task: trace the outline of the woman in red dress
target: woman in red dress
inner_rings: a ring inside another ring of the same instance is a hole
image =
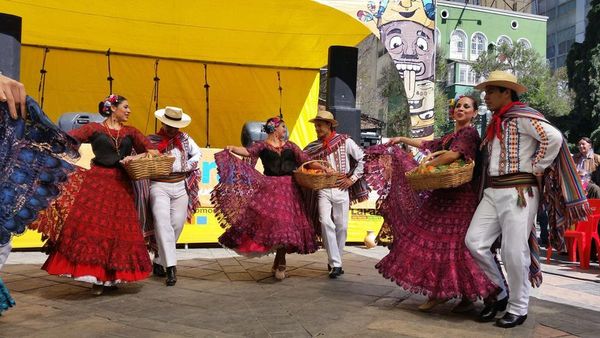
[[[417,165],[410,154],[397,147],[373,146],[367,150],[365,170],[367,180],[381,195],[378,205],[378,210],[391,228],[394,240],[389,253],[375,266],[381,274],[411,292],[427,295],[430,299],[420,306],[420,310],[426,311],[452,298],[459,298],[463,300],[455,307],[454,312],[462,312],[470,310],[473,306],[472,302],[478,298],[484,298],[497,291],[497,286],[490,281],[474,260],[464,242],[467,229],[478,204],[478,197],[474,184],[467,183],[455,188],[439,189],[419,194],[412,190],[404,174]],[[470,124],[477,111],[477,103],[473,97],[463,96],[457,101],[453,114],[455,122],[455,131],[433,141],[424,141],[401,137],[392,138],[390,144],[402,143],[429,151],[449,150],[431,161],[427,164],[433,166],[448,164],[458,159],[475,160],[480,141],[477,130]],[[388,160],[383,160],[383,156],[391,159],[391,168]]]
[[[282,281],[286,276],[286,253],[308,254],[317,250],[314,228],[308,216],[300,189],[292,179],[292,172],[310,158],[293,142],[285,140],[286,128],[283,120],[275,117],[267,120],[264,129],[268,135],[265,141],[256,142],[249,147],[228,146],[225,151],[215,154],[220,181],[211,194],[211,199],[215,207],[215,212],[221,224],[227,230],[219,238],[218,242],[244,256],[259,256],[276,252],[272,270],[275,278]],[[252,164],[234,157],[230,152],[249,159],[254,163],[260,158],[264,169],[264,175],[255,170]]]
[[[92,161],[90,170],[83,172],[80,178],[81,182],[71,184],[55,204],[55,210],[59,209],[59,218],[62,227],[56,242],[50,244],[50,254],[42,269],[53,275],[65,275],[78,280],[92,283],[92,294],[101,295],[105,286],[113,287],[119,282],[131,282],[147,278],[153,269],[138,221],[131,182],[120,162],[134,150],[138,153],[147,152],[151,154],[158,153],[140,131],[133,127],[124,125],[130,114],[129,102],[123,97],[113,94],[100,103],[99,111],[107,119],[101,123],[90,123],[70,132],[71,136],[82,142],[90,142],[95,156]],[[57,218],[43,217],[36,222],[56,222]],[[35,225],[40,229],[45,226]]]

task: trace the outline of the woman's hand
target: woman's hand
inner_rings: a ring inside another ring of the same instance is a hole
[[[384,145],[388,145],[388,146],[397,144],[405,142],[403,140],[404,138],[400,136],[397,137],[394,137],[389,139],[387,143]]]
[[[158,150],[154,149],[150,149],[147,151],[148,157],[155,157],[160,155],[160,152]]]

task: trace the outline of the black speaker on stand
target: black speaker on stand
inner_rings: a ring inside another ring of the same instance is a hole
[[[0,13],[0,70],[4,75],[16,80],[20,80],[20,59],[21,37],[22,20],[21,17],[3,13]]]
[[[333,113],[340,126],[337,127],[337,132],[347,134],[358,144],[360,144],[361,138],[360,118],[361,114],[360,110],[356,108],[356,94],[357,72],[358,49],[354,47],[340,46],[331,46],[328,51],[327,105],[329,111]]]

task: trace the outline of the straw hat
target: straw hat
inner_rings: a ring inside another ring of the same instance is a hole
[[[318,111],[317,116],[309,121],[309,122],[313,123],[317,121],[323,121],[331,123],[333,127],[337,127],[338,123],[331,112],[324,110],[320,111]]]
[[[191,117],[183,112],[182,108],[166,106],[166,108],[157,110],[154,114],[156,118],[165,124],[175,128],[183,128],[187,126],[191,123]]]
[[[504,71],[493,71],[485,81],[475,86],[475,89],[480,90],[485,90],[485,86],[493,86],[502,87],[514,90],[518,94],[522,94],[527,91],[526,87],[518,83],[516,76]]]

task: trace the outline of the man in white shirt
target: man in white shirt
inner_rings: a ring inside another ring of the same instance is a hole
[[[497,313],[506,309],[506,314],[495,322],[497,326],[508,328],[521,324],[527,319],[530,285],[529,279],[531,259],[530,255],[529,240],[542,193],[542,184],[546,169],[553,165],[553,173],[574,165],[569,153],[564,154],[566,147],[561,132],[550,124],[540,113],[519,101],[518,96],[528,89],[519,83],[514,75],[501,71],[493,71],[487,80],[475,87],[485,91],[485,101],[488,108],[494,112],[482,145],[488,151],[486,172],[488,176],[483,197],[474,215],[466,236],[465,241],[471,252],[489,278],[501,289],[495,300],[489,300],[479,317],[480,321],[494,321]],[[501,246],[502,260],[506,269],[508,290],[505,286],[501,271],[496,263],[490,250],[491,246],[501,234]],[[549,174],[545,176],[546,186],[552,183],[553,190],[544,194],[563,190],[555,176]],[[583,194],[582,199],[574,200],[570,205],[585,208],[587,203]],[[530,276],[532,284],[541,284],[541,271],[539,276]],[[579,180],[575,180],[570,186],[577,185]]]
[[[319,190],[317,194],[318,213],[322,239],[328,255],[329,278],[336,278],[343,274],[342,263],[342,256],[347,236],[348,218],[350,202],[366,200],[368,196],[368,190],[366,183],[362,180],[364,163],[363,158],[365,152],[347,135],[335,133],[335,128],[338,124],[332,113],[322,110],[310,122],[314,123],[318,139],[310,143],[305,149],[311,159],[328,161],[333,169],[342,174],[336,188],[328,188]]]
[[[201,157],[201,152],[199,147],[188,134],[178,130],[187,126],[192,122],[190,116],[184,113],[181,108],[168,106],[155,112],[155,117],[162,122],[162,129],[155,135],[151,135],[150,139],[157,147],[160,153],[175,157],[171,174],[165,177],[152,178],[150,185],[150,204],[153,218],[158,254],[154,262],[154,273],[159,276],[164,276],[166,267],[166,286],[174,286],[177,280],[176,275],[176,243],[182,231],[186,219],[190,219],[199,206],[198,195],[198,163]]]

